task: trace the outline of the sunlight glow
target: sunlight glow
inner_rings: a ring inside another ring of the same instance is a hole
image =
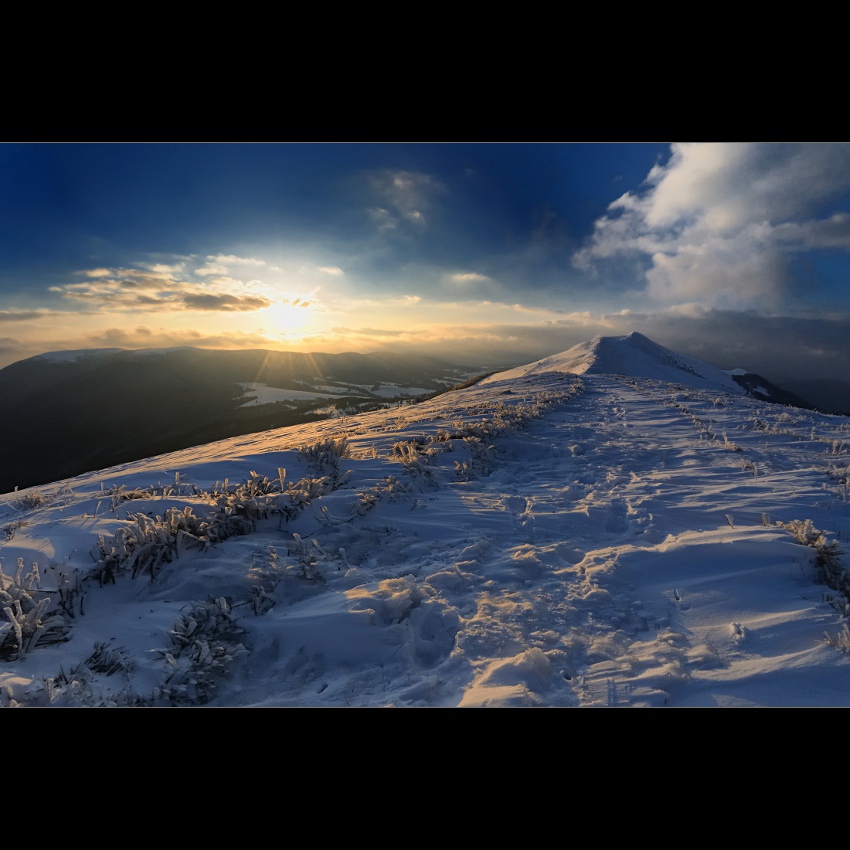
[[[304,328],[310,317],[309,302],[299,300],[291,301],[287,299],[273,302],[269,307],[257,312],[267,318],[270,325],[274,330],[287,334],[296,332]]]

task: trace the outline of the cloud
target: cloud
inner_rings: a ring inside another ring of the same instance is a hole
[[[231,312],[259,310],[272,305],[272,300],[251,290],[264,285],[262,281],[250,281],[246,284],[241,281],[225,275],[200,283],[176,279],[158,272],[133,269],[97,269],[95,276],[81,271],[77,273],[91,278],[83,283],[70,283],[50,287],[49,291],[99,312],[157,312],[194,310]],[[101,275],[105,270],[110,276]]]
[[[200,276],[219,275],[227,275],[231,266],[246,266],[257,267],[266,265],[265,260],[254,258],[245,258],[230,254],[219,254],[215,255],[208,255],[205,259],[205,263],[202,267],[195,269],[195,274]]]
[[[182,273],[185,267],[185,262],[181,262],[173,264],[156,263],[148,265],[148,268],[153,272],[173,279],[174,276]]]
[[[116,281],[121,281],[125,287],[133,287],[154,289],[173,285],[176,280],[169,267],[158,266],[156,270],[146,270],[119,268],[109,269],[101,268],[76,272],[76,276],[84,276],[91,279],[84,283],[50,287],[50,291],[75,291],[79,292],[105,290],[115,285]]]
[[[535,322],[485,322],[457,324],[433,324],[414,330],[389,331],[372,327],[336,327],[325,335],[317,335],[308,342],[322,350],[343,350],[348,343],[357,345],[360,350],[413,351],[456,362],[498,368],[521,365],[567,349],[598,336],[624,336],[636,330],[676,352],[697,357],[724,369],[743,368],[779,382],[794,378],[833,378],[846,381],[846,363],[850,361],[850,311],[832,315],[806,314],[767,316],[756,310],[719,310],[691,303],[656,312],[623,311],[601,314],[582,311],[554,316]]]
[[[317,267],[317,270],[323,273],[336,276],[344,275],[344,271],[340,268],[336,266],[332,266],[330,267]]]
[[[268,337],[259,334],[239,332],[205,333],[200,331],[186,330],[178,330],[140,325],[133,328],[109,328],[92,335],[70,336],[55,346],[54,350],[99,347],[139,348],[189,346],[224,349],[270,348]]]
[[[41,333],[34,333],[17,339],[0,337],[0,368],[20,360],[49,351],[74,350],[96,348],[121,348],[130,349],[190,346],[219,349],[258,349],[273,348],[279,350],[288,350],[289,346],[269,340],[264,334],[234,331],[206,332],[189,329],[173,329],[143,325],[114,327],[92,331],[90,324],[80,324],[60,328],[44,324],[40,326]]]
[[[18,322],[36,320],[43,320],[56,314],[53,311],[43,310],[0,310],[0,322]]]
[[[206,257],[208,261],[231,265],[265,266],[267,261],[257,258],[248,258],[230,254],[219,254]]]
[[[844,211],[850,186],[850,144],[681,143],[672,145],[669,161],[652,168],[639,192],[628,192],[609,205],[607,214],[596,221],[590,241],[572,257],[576,267],[593,270],[613,258],[644,258],[646,293],[655,301],[667,304],[696,301],[708,306],[742,309],[749,306],[778,307],[793,293],[794,281],[788,269],[793,252],[821,249],[850,250],[850,216]]]
[[[42,353],[41,351],[33,348],[27,351],[21,341],[13,338],[4,337],[0,337],[0,356],[2,356],[2,361],[0,361],[0,368],[5,365],[27,356],[31,356],[38,353]]]
[[[390,308],[400,308],[416,307],[422,304],[423,300],[421,296],[408,294],[394,297],[380,298],[367,298],[337,299],[333,302],[330,308],[334,312],[340,313],[352,311],[360,311],[365,310],[372,311]]]
[[[492,279],[486,275],[478,273],[456,273],[451,275],[451,280],[461,283],[474,282],[492,282]]]
[[[205,264],[205,266],[195,269],[195,274],[200,276],[219,275],[226,275],[228,271],[224,265],[212,263]]]
[[[251,311],[265,308],[271,305],[271,301],[267,298],[251,296],[218,295],[206,294],[196,294],[192,295],[185,295],[182,300],[184,309],[190,310],[213,311]]]
[[[380,204],[370,208],[369,212],[379,231],[395,230],[400,224],[407,223],[419,229],[426,227],[429,223],[429,217],[433,212],[435,199],[447,190],[442,182],[433,176],[420,172],[386,169],[381,169],[369,173],[368,180],[372,193],[379,200]]]
[[[350,335],[376,337],[395,337],[407,335],[416,332],[376,328],[363,328],[355,329],[343,327],[336,327],[332,329],[332,333],[345,336]]]

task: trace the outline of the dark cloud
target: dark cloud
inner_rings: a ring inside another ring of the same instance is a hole
[[[183,295],[182,301],[185,309],[207,311],[251,311],[265,308],[271,305],[272,301],[263,297],[204,294]]]
[[[49,314],[44,311],[33,310],[25,311],[18,311],[0,310],[0,322],[13,322],[35,320],[46,318]]]

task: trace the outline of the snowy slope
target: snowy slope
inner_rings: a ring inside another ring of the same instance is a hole
[[[642,373],[658,360],[653,350],[630,361],[634,373],[598,374],[597,364],[616,362],[617,347],[603,342],[581,376],[558,367],[577,361],[576,349],[550,359],[553,371],[533,365],[414,405],[224,440],[1,497],[1,552],[8,626],[0,638],[0,704],[25,706],[154,705],[357,707],[850,706],[850,660],[840,544],[850,535],[850,419],[764,403],[737,392],[718,393],[713,372],[699,388]]]
[[[702,360],[674,353],[637,332],[621,337],[599,337],[565,351],[524,366],[494,374],[481,383],[487,383],[549,372],[563,372],[575,374],[609,374],[648,378],[701,389],[711,389],[740,394],[744,391],[726,372]]]
[[[411,397],[443,390],[477,374],[436,360],[397,352],[365,355],[280,352],[265,350],[219,350],[180,347],[142,350],[100,349],[47,353],[0,368],[0,391],[4,415],[0,419],[0,492],[44,484],[95,469],[236,435],[302,423],[326,416],[329,404],[342,413],[355,413]]]

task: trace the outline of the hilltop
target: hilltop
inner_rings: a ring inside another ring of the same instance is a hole
[[[812,408],[808,402],[774,384],[766,378],[741,368],[723,370],[707,362],[694,357],[678,354],[637,332],[621,337],[599,337],[573,347],[568,350],[517,368],[501,372],[484,379],[483,383],[506,380],[531,375],[558,372],[581,375],[607,374],[646,378],[704,390],[738,394],[745,393],[762,400],[806,408]]]

